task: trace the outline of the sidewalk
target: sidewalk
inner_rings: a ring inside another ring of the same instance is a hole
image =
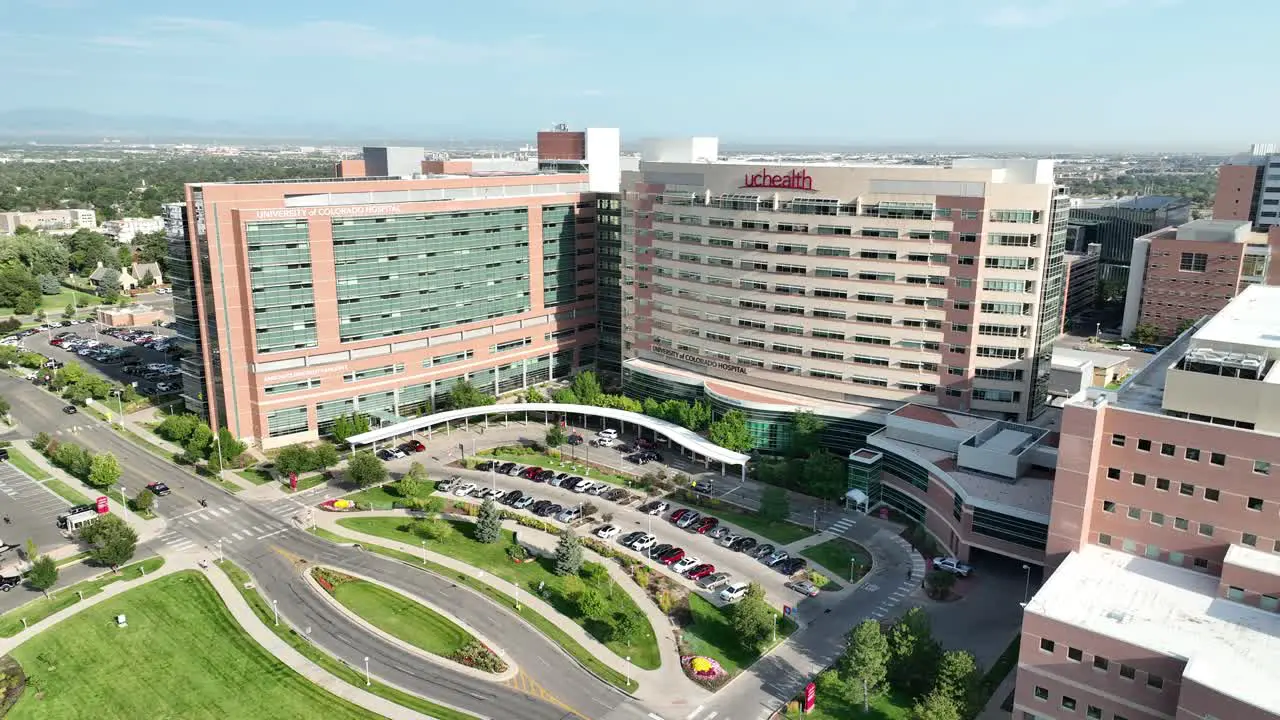
[[[616,563],[600,556],[584,546],[585,557],[606,567],[612,579],[631,596],[653,627],[659,647],[662,664],[657,670],[646,670],[634,667],[587,633],[577,624],[567,620],[548,603],[511,583],[447,556],[426,550],[427,559],[444,567],[471,574],[487,584],[532,608],[556,624],[595,657],[617,671],[637,680],[639,687],[634,695],[645,704],[666,709],[678,695],[682,707],[696,700],[700,702],[711,695],[687,678],[679,666],[679,655],[670,621]],[[316,526],[367,544],[385,546],[420,558],[424,552],[421,547],[361,533],[338,525],[338,520],[347,516],[335,513],[317,512],[315,522]],[[517,530],[522,544],[527,544],[545,552],[553,552],[559,539],[547,533],[506,521],[504,527]],[[412,517],[407,511],[375,511],[359,513],[358,517]]]
[[[975,720],[1011,720],[1012,713],[1003,709],[1002,705],[1007,697],[1014,691],[1017,675],[1016,665],[997,688],[984,708],[977,716]]]

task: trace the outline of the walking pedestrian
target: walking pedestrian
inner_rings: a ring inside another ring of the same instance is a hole
[[[913,567],[909,567],[907,573],[907,580],[909,581],[912,579],[913,575]]]

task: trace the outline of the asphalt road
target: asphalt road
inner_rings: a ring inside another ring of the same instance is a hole
[[[241,526],[280,527],[280,518],[261,507],[243,500],[130,443],[101,422],[83,414],[70,416],[61,413],[62,402],[27,382],[2,375],[0,393],[12,403],[14,415],[27,435],[42,431],[79,443],[96,452],[112,452],[124,467],[123,485],[132,490],[155,480],[164,480],[173,492],[158,504],[158,513],[168,521],[167,536],[177,531],[192,542],[215,548],[221,538],[224,555],[247,570],[266,597],[279,601],[280,616],[296,628],[311,628],[311,641],[331,654],[359,667],[367,655],[373,675],[412,692],[492,718],[560,719],[576,713],[588,719],[646,716],[627,696],[588,673],[550,641],[508,611],[442,578],[382,557],[328,543],[297,528],[282,527],[267,537],[239,537]],[[317,597],[301,576],[304,566],[319,563],[379,578],[448,608],[466,622],[480,628],[501,645],[530,679],[556,700],[550,701],[533,697],[507,685],[482,682],[419,658],[365,631]],[[208,498],[208,509],[199,506],[200,498]]]

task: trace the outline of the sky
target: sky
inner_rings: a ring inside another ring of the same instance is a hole
[[[574,127],[621,127],[625,141],[654,136],[716,135],[724,142],[1047,146],[1075,149],[1245,150],[1250,142],[1280,142],[1280,95],[1272,91],[1278,59],[1263,28],[1280,27],[1280,3],[1275,0],[504,0],[221,0],[203,3],[144,0],[0,0],[0,110],[61,109],[120,116],[158,116],[277,126],[303,124],[344,130],[397,132],[431,140],[531,136],[559,121]]]

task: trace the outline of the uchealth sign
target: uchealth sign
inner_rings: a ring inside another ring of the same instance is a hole
[[[758,173],[746,173],[741,188],[791,189],[789,190],[814,191],[813,178],[804,170],[792,170],[784,174],[772,172],[767,168],[763,168]]]
[[[653,352],[686,362],[692,363],[730,372],[746,375],[746,368],[730,363],[701,357],[694,354],[673,350],[660,346],[653,346]]]

